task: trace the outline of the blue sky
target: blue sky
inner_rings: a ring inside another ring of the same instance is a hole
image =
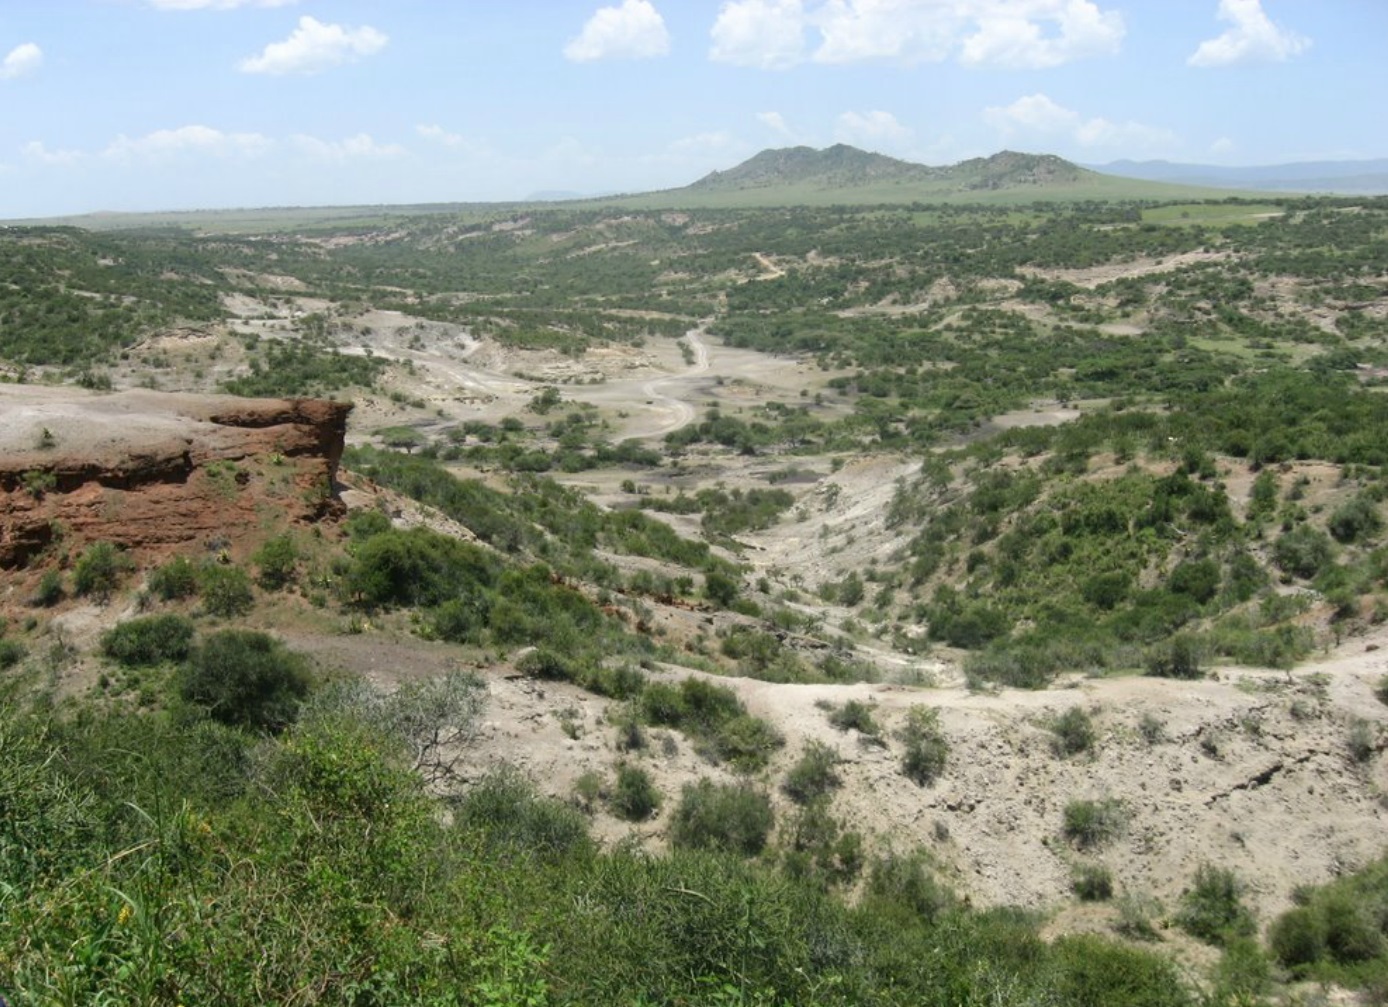
[[[470,0],[0,0],[0,219],[94,211],[517,199],[548,190],[594,193],[679,186],[767,147],[845,142],[924,163],[944,164],[1006,148],[1053,153],[1088,164],[1133,157],[1239,165],[1388,156],[1388,0]]]

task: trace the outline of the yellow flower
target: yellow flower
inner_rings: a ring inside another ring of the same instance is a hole
[[[130,906],[127,904],[121,907],[117,917],[117,925],[125,925],[131,919],[133,912]]]

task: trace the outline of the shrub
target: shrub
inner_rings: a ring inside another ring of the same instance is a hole
[[[898,737],[905,745],[902,766],[903,775],[921,787],[932,785],[943,772],[948,759],[949,745],[939,724],[939,710],[921,705],[914,705],[908,710],[905,723],[898,733]]]
[[[166,661],[180,661],[187,657],[191,649],[194,633],[193,623],[183,615],[166,614],[128,620],[118,624],[101,637],[102,652],[123,665],[132,666],[154,665]]]
[[[252,558],[259,569],[259,583],[268,590],[279,590],[293,581],[298,560],[298,551],[292,538],[286,533],[266,540]]]
[[[0,639],[0,670],[8,669],[19,663],[24,657],[26,652],[24,646],[17,641]]]
[[[32,604],[38,607],[50,608],[62,601],[65,595],[61,573],[56,570],[48,570],[43,575],[32,599]]]
[[[1076,866],[1072,880],[1072,889],[1081,901],[1106,901],[1113,896],[1113,882],[1111,870],[1102,864],[1086,863]]]
[[[1315,963],[1325,956],[1326,948],[1324,925],[1321,917],[1311,906],[1295,907],[1281,916],[1272,926],[1269,933],[1269,944],[1275,956],[1285,967],[1295,970]]]
[[[806,746],[800,758],[788,772],[781,788],[796,804],[807,805],[841,785],[842,781],[836,769],[841,759],[835,750],[821,742],[812,739]]]
[[[763,850],[774,822],[774,816],[768,796],[746,784],[717,784],[703,777],[696,784],[685,784],[671,823],[671,841],[675,848],[712,850],[754,857]]]
[[[544,648],[536,648],[522,656],[516,663],[516,669],[527,677],[549,681],[577,681],[579,675],[572,662],[551,650]]]
[[[1157,941],[1162,939],[1153,918],[1161,915],[1163,909],[1154,897],[1139,894],[1120,897],[1116,902],[1118,916],[1113,925],[1113,929],[1119,934],[1132,940]]]
[[[955,903],[954,893],[936,880],[927,855],[918,851],[907,855],[891,853],[874,861],[870,869],[866,892],[875,899],[900,904],[927,922],[932,922]]]
[[[1176,924],[1196,938],[1212,944],[1223,945],[1235,937],[1244,937],[1253,934],[1255,929],[1252,916],[1241,901],[1242,885],[1232,871],[1204,863],[1197,870],[1192,887],[1182,895],[1181,904],[1175,918]]]
[[[193,652],[179,683],[179,691],[184,700],[206,710],[213,719],[226,724],[258,731],[278,731],[294,721],[301,702],[309,693],[310,679],[305,659],[266,634],[254,631],[230,629],[209,635]]]
[[[1139,720],[1138,729],[1139,734],[1148,745],[1155,745],[1165,740],[1165,725],[1160,719],[1150,712],[1145,712]]]
[[[494,851],[518,855],[529,855],[552,859],[591,852],[593,845],[586,820],[580,812],[560,801],[538,795],[531,783],[512,767],[504,767],[488,774],[457,803],[454,814],[455,827],[460,831],[479,831]]]
[[[107,600],[130,568],[130,561],[110,542],[100,542],[92,545],[79,557],[75,565],[73,575],[74,592],[79,596],[92,596],[102,601]]]
[[[1355,763],[1366,763],[1371,759],[1377,748],[1377,733],[1373,723],[1361,718],[1354,718],[1351,722],[1347,738],[1347,746],[1350,757]]]
[[[1382,530],[1383,522],[1373,501],[1362,494],[1344,503],[1333,512],[1327,522],[1327,527],[1331,535],[1339,542],[1348,544],[1371,536]]]
[[[642,768],[623,763],[617,766],[616,783],[609,800],[610,807],[617,816],[625,820],[635,822],[647,820],[658,811],[662,803],[662,797],[648,772]]]
[[[1195,560],[1179,564],[1168,577],[1167,587],[1172,593],[1184,594],[1200,604],[1208,603],[1217,593],[1220,583],[1220,567],[1213,559]]]
[[[1058,938],[1052,947],[1058,975],[1055,984],[1055,1002],[1086,1007],[1189,1007],[1193,1001],[1186,991],[1175,963],[1164,956],[1110,942],[1091,934],[1075,934]]]
[[[1388,705],[1388,674],[1380,677],[1375,687],[1374,693],[1379,702]]]
[[[205,611],[211,615],[228,618],[244,615],[253,607],[254,601],[249,578],[239,567],[214,563],[203,564],[198,576],[199,591]]]
[[[1082,799],[1069,802],[1063,811],[1063,833],[1069,840],[1082,849],[1096,848],[1112,840],[1122,833],[1127,823],[1127,812],[1122,802],[1114,798],[1105,798],[1097,800]]]
[[[1082,707],[1072,707],[1053,719],[1048,726],[1053,735],[1052,744],[1053,751],[1059,756],[1066,757],[1089,751],[1095,746],[1096,736],[1091,716]]]
[[[739,585],[734,579],[718,571],[711,571],[705,574],[704,594],[713,603],[721,608],[729,608],[737,599],[739,591]]]
[[[1277,566],[1290,575],[1304,579],[1313,579],[1332,559],[1332,548],[1330,539],[1322,532],[1307,525],[1300,525],[1279,537],[1273,548],[1273,559]]]
[[[874,721],[871,705],[857,700],[848,700],[841,706],[830,711],[828,717],[830,724],[840,731],[855,730],[868,737],[879,737],[882,728]]]
[[[196,594],[198,586],[198,573],[196,567],[187,557],[178,556],[152,572],[149,578],[149,589],[164,601],[170,601],[190,597]]]
[[[703,747],[718,761],[725,762],[739,772],[748,773],[762,769],[768,764],[773,753],[784,745],[784,737],[769,722],[747,714],[743,714],[724,721],[718,725]]]
[[[1155,645],[1148,650],[1146,656],[1146,671],[1151,676],[1191,680],[1203,677],[1199,642],[1188,634],[1178,634],[1167,641]]]

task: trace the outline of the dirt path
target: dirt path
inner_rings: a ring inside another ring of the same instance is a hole
[[[642,384],[640,390],[644,400],[658,418],[654,422],[642,421],[637,429],[628,431],[617,439],[623,441],[641,438],[660,438],[695,421],[697,414],[696,408],[687,398],[692,396],[691,380],[707,374],[710,369],[709,349],[702,339],[703,329],[692,329],[686,333],[684,340],[693,351],[695,360],[686,373],[655,379]]]

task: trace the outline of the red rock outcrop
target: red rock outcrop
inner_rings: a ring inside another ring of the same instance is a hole
[[[235,549],[241,539],[258,541],[290,524],[317,521],[341,508],[333,488],[351,404],[311,399],[257,400],[220,396],[166,395],[142,390],[97,396],[72,389],[0,386],[0,570],[20,569],[56,546],[69,553],[95,541],[108,541],[139,554],[181,550],[196,544]]]

